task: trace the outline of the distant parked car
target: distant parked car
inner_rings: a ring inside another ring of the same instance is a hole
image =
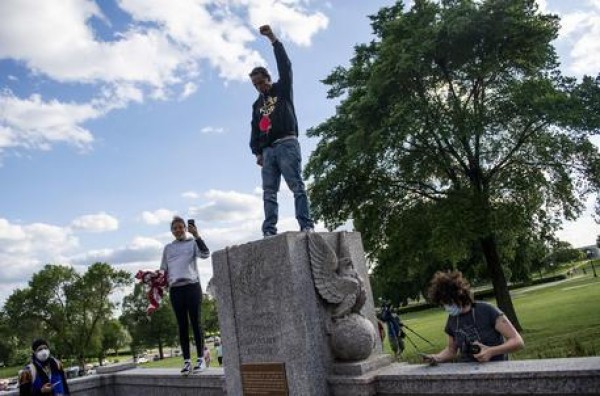
[[[65,376],[68,378],[66,379],[74,378],[78,377],[80,371],[79,366],[73,366],[65,369]]]
[[[18,389],[18,378],[12,378],[10,379],[9,379],[6,385],[6,390],[13,390]]]
[[[147,363],[150,361],[145,357],[137,357],[134,361],[136,364]]]

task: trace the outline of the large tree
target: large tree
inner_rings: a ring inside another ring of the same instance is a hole
[[[207,334],[218,333],[219,331],[218,313],[217,310],[216,300],[209,295],[204,293],[201,305],[201,323],[204,333]]]
[[[131,336],[131,348],[134,355],[138,353],[143,347],[158,347],[160,360],[164,358],[164,347],[176,345],[178,332],[176,319],[167,294],[161,302],[160,307],[148,318],[146,311],[148,304],[148,300],[146,296],[145,288],[143,284],[136,284],[132,293],[124,297],[122,307],[122,314],[119,319],[128,330]]]
[[[79,274],[71,267],[56,265],[47,265],[39,272],[34,274],[27,288],[16,290],[7,300],[4,310],[14,325],[14,329],[20,331],[16,335],[21,339],[23,344],[31,342],[32,335],[50,339],[54,350],[58,355],[76,357],[83,368],[86,357],[94,356],[101,348],[101,327],[103,322],[110,319],[115,305],[110,299],[111,294],[118,289],[125,286],[131,282],[131,276],[128,272],[117,270],[105,263],[95,263],[87,268],[85,274]]]
[[[433,252],[446,243],[455,243],[451,252],[462,251],[464,260],[475,243],[483,254],[499,306],[520,329],[509,293],[498,244],[499,235],[506,238],[534,231],[551,234],[561,218],[574,219],[581,213],[586,195],[600,190],[600,156],[589,136],[600,133],[600,78],[584,77],[581,81],[561,75],[552,42],[557,36],[559,28],[558,16],[540,14],[534,0],[417,0],[408,12],[401,2],[382,9],[371,20],[376,40],[356,47],[349,68],[338,67],[323,81],[330,86],[329,98],[342,98],[335,115],[309,131],[309,135],[321,138],[305,169],[305,176],[313,178],[310,193],[315,214],[331,228],[351,218],[356,228],[363,233],[366,249],[375,261],[400,241],[393,239],[405,213],[426,202],[442,209],[432,221],[437,225],[429,245]]]
[[[116,356],[118,354],[120,349],[128,345],[131,340],[129,335],[119,320],[115,319],[111,319],[104,322],[101,329],[102,336],[99,357],[100,364],[102,365],[107,353],[112,350]]]

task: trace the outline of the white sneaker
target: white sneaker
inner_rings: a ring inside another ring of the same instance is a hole
[[[193,373],[198,373],[204,371],[206,368],[205,363],[203,358],[199,358],[198,357],[197,362],[193,369]]]
[[[184,361],[184,365],[181,371],[180,370],[181,375],[189,375],[189,374],[191,370],[191,363],[189,360],[185,360],[187,361]]]

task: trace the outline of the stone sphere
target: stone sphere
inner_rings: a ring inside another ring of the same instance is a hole
[[[354,361],[363,360],[369,357],[375,345],[376,339],[376,332],[374,326],[369,320],[358,314],[351,314],[343,318],[338,319],[333,322],[331,338],[331,344],[334,355],[338,360],[347,361]]]

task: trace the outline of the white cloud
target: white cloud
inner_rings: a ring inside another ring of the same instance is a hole
[[[0,217],[0,264],[0,283],[23,281],[24,282],[29,279],[32,274],[40,269],[47,263],[59,263],[64,262],[65,256],[78,247],[78,239],[72,235],[70,229],[42,223],[35,223],[24,225],[12,223]]]
[[[100,232],[113,231],[118,229],[119,223],[118,219],[108,214],[101,212],[102,213],[81,216],[73,220],[71,227],[75,230],[85,231],[90,232]]]
[[[97,91],[87,103],[64,103],[56,99],[42,100],[38,94],[23,100],[8,92],[0,93],[0,153],[7,148],[38,149],[48,150],[55,144],[62,141],[87,150],[94,140],[91,132],[83,125],[88,121],[104,116],[113,109],[126,107],[132,102],[143,103],[145,95],[156,100],[170,100],[178,91],[181,100],[197,92],[196,82],[202,66],[211,66],[224,80],[245,80],[251,67],[265,62],[261,55],[249,45],[258,38],[256,29],[259,24],[270,23],[288,40],[299,45],[309,45],[312,37],[329,22],[324,14],[306,9],[307,1],[287,0],[179,0],[176,7],[163,0],[118,0],[117,5],[133,19],[127,30],[113,33],[113,37],[104,39],[94,31],[90,20],[95,18],[110,27],[110,22],[93,0],[52,1],[22,0],[2,0],[0,4],[0,59],[12,59],[26,66],[35,75],[44,75],[56,81],[93,84]],[[218,127],[210,133],[223,132]]]
[[[594,213],[595,196],[591,196],[587,199],[585,209],[581,216],[575,221],[564,222],[561,230],[556,233],[557,237],[562,240],[569,242],[575,247],[580,247],[592,245],[596,244],[596,238],[600,233],[600,224],[596,223],[593,217]]]
[[[320,30],[327,28],[329,20],[322,12],[317,12],[310,14],[305,11],[301,6],[299,1],[255,0],[250,0],[248,3],[248,11],[250,22],[253,26],[259,26],[266,23],[270,24],[273,28],[276,35],[280,30],[282,38],[289,40],[299,45],[306,46],[310,46],[312,36]]]
[[[298,1],[179,0],[177,7],[162,0],[121,0],[117,2],[121,9],[130,14],[134,21],[129,30],[116,34],[112,41],[100,41],[88,21],[95,17],[108,22],[95,3],[88,0],[76,0],[57,2],[40,2],[36,0],[5,0],[0,3],[0,13],[3,17],[0,26],[0,58],[10,58],[22,61],[33,71],[45,74],[58,81],[99,82],[116,82],[120,81],[141,82],[159,87],[180,82],[183,77],[197,74],[199,62],[207,60],[226,79],[244,79],[252,65],[265,62],[258,53],[247,45],[256,38],[255,27],[266,21],[281,26],[283,36],[300,45],[309,45],[312,36],[328,25],[327,17],[318,11],[313,13],[301,7]],[[244,19],[245,15],[250,18],[251,28]]]
[[[197,199],[201,196],[199,194],[193,191],[190,191],[182,193],[182,197],[188,199]]]
[[[112,249],[105,249],[91,250],[85,253],[70,257],[69,261],[75,265],[86,266],[98,262],[105,262],[116,265],[152,261],[160,263],[162,251],[164,244],[154,238],[140,237],[135,237],[130,243],[123,247]]]
[[[172,210],[164,209],[159,209],[152,212],[148,211],[144,211],[141,216],[143,221],[147,224],[152,225],[156,225],[162,223],[166,223],[170,222],[175,214]]]
[[[569,54],[571,58],[567,68],[578,75],[586,74],[595,76],[598,72],[598,64],[600,64],[600,0],[588,0],[589,10],[566,13],[561,16],[561,24],[560,39],[567,40],[571,49]]]
[[[142,81],[157,85],[176,80],[174,73],[185,57],[160,30],[145,30],[135,27],[119,35],[116,41],[106,42],[98,41],[88,22],[91,17],[104,18],[94,1],[84,0],[41,2],[33,0],[5,0],[0,3],[0,13],[3,17],[0,27],[0,57],[11,58],[24,61],[31,70],[45,74],[58,81],[76,81],[80,82],[105,81]]]
[[[90,104],[62,103],[56,100],[45,101],[38,95],[33,95],[27,99],[20,99],[16,97],[9,91],[2,91],[0,95],[0,151],[10,147],[19,147],[31,149],[49,149],[52,144],[58,142],[66,142],[81,148],[87,148],[93,141],[92,134],[80,124],[98,117],[104,113]]]
[[[547,0],[536,0],[536,2],[539,8],[539,12],[543,14],[550,12],[548,10]]]
[[[208,126],[201,129],[201,131],[202,134],[221,134],[225,132],[224,128],[220,127],[216,127]]]
[[[262,199],[255,195],[245,194],[234,191],[209,190],[204,196],[210,202],[200,207],[190,207],[189,214],[196,217],[201,221],[206,222],[242,222],[257,219],[262,217],[263,206]]]
[[[180,98],[182,100],[187,98],[193,94],[197,91],[197,85],[191,82],[189,82],[185,84],[183,88],[183,92],[181,93]]]

